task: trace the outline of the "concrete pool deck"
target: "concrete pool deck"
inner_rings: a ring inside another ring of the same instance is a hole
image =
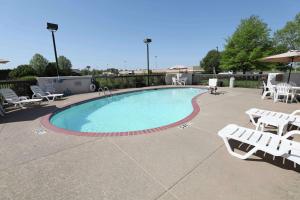
[[[299,104],[274,103],[270,100],[261,100],[260,95],[261,90],[238,88],[220,88],[223,94],[213,95],[206,93],[196,99],[200,106],[200,113],[191,121],[191,125],[184,129],[176,127],[152,134],[118,137],[89,137],[58,134],[48,130],[44,131],[40,124],[41,117],[52,112],[58,108],[74,102],[96,97],[97,93],[74,95],[62,100],[23,110],[9,112],[5,118],[0,118],[0,199],[90,199],[136,199],[140,200],[207,199],[300,199],[300,165],[295,169],[289,160],[284,165],[281,158],[277,158],[273,161],[270,155],[263,156],[259,153],[248,160],[240,160],[229,155],[222,141],[217,135],[217,131],[229,123],[233,123],[253,128],[245,111],[252,107],[262,108],[289,113],[299,108]]]

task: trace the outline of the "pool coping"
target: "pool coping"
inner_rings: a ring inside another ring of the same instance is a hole
[[[60,108],[53,112],[42,117],[40,121],[42,126],[56,133],[69,135],[82,136],[97,137],[120,136],[128,136],[135,135],[148,134],[157,132],[161,131],[181,125],[193,119],[200,111],[200,107],[197,102],[197,98],[204,94],[208,92],[208,91],[202,93],[192,98],[191,102],[193,107],[193,112],[184,118],[176,122],[166,125],[159,127],[154,128],[135,131],[117,132],[82,132],[69,130],[61,128],[55,126],[50,123],[50,118],[55,114],[71,107],[99,99],[105,98],[111,96],[123,94],[136,92],[146,90],[166,89],[177,88],[187,88],[208,89],[203,87],[177,87],[171,86],[169,87],[165,87],[145,88],[137,89],[133,90],[116,92],[116,93],[93,98],[77,102],[68,104],[61,108]]]

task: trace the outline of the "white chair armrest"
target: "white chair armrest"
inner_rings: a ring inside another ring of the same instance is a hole
[[[300,131],[298,130],[292,130],[294,131],[290,131],[283,136],[282,139],[286,139],[293,135],[298,134],[300,135]]]
[[[300,110],[296,110],[289,115],[295,115],[299,113],[300,115]]]
[[[6,102],[11,103],[13,102],[12,99],[5,99]]]
[[[39,94],[38,96],[36,93],[32,95],[32,99],[39,98]]]
[[[24,96],[20,96],[19,99],[20,100],[28,100],[28,97]]]
[[[51,95],[51,93],[49,92],[44,92],[48,95]]]

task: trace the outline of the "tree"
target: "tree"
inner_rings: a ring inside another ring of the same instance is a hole
[[[7,80],[9,77],[9,73],[13,70],[9,69],[0,69],[0,80]]]
[[[89,75],[89,70],[86,68],[80,70],[81,75]]]
[[[27,65],[19,65],[18,67],[14,69],[9,73],[9,77],[12,78],[18,78],[28,76],[34,76],[36,75],[36,71],[31,67],[33,66]]]
[[[91,66],[86,66],[87,72],[88,70],[88,76],[91,68]]]
[[[46,67],[48,63],[48,60],[45,58],[40,54],[35,54],[30,61],[30,64],[36,72],[37,75],[39,76],[43,76],[45,72]]]
[[[220,52],[216,51],[218,50],[212,49],[214,50],[210,50],[205,57],[201,60],[200,65],[200,67],[202,67],[206,73],[213,73],[215,74],[219,72],[220,71],[219,68],[221,56]]]
[[[57,75],[56,63],[54,62],[49,62],[46,67],[45,71],[45,75],[50,77],[54,76],[58,76]]]
[[[117,74],[115,75],[119,74],[119,70],[115,68],[109,68],[105,71],[110,72],[113,74]]]
[[[252,16],[247,19],[242,19],[240,24],[235,31],[231,37],[226,40],[227,43],[221,57],[221,66],[223,70],[231,70],[236,71],[240,70],[244,72],[252,70],[259,70],[261,71],[267,69],[269,65],[268,64],[259,62],[258,59],[271,54],[272,42],[270,38],[270,31],[267,26],[258,16]]]
[[[71,75],[72,71],[72,66],[71,61],[64,56],[59,56],[58,59],[58,64],[60,71],[61,74],[62,72],[62,75]]]
[[[284,46],[286,49],[293,50],[300,49],[300,13],[298,13],[293,21],[291,21],[287,22],[285,26],[281,29],[275,32],[274,37],[275,43],[276,41],[277,46],[280,45]]]

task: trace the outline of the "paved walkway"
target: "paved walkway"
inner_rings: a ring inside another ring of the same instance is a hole
[[[240,160],[229,155],[226,150],[221,139],[217,136],[217,131],[229,123],[234,123],[253,128],[244,112],[251,107],[255,107],[286,112],[290,112],[299,108],[299,104],[274,103],[270,100],[260,100],[260,90],[255,89],[221,88],[222,94],[216,95],[205,94],[197,98],[202,111],[191,121],[191,126],[185,129],[173,128],[152,134],[121,137],[84,137],[60,134],[54,133],[48,130],[44,133],[40,123],[40,117],[51,112],[56,109],[70,103],[97,96],[95,93],[76,95],[39,107],[10,112],[4,119],[0,117],[0,199],[40,199],[44,200],[53,199],[66,199],[75,200],[98,199],[109,200],[113,199],[164,200],[227,199],[231,200],[252,199],[300,199],[300,166],[294,169],[291,162],[282,163],[282,159],[276,158],[274,162],[271,156],[254,156],[249,160]]]

